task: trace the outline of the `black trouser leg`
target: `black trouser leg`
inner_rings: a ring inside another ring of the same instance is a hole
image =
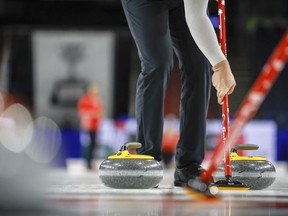
[[[142,68],[137,84],[136,101],[137,135],[137,141],[142,143],[142,148],[138,150],[138,153],[152,155],[157,160],[161,160],[161,153],[163,126],[163,114],[164,100],[167,84],[172,67],[173,53],[168,21],[169,11],[167,4],[158,1],[152,2],[145,0],[122,0],[123,7],[128,21],[129,27],[137,45]]]
[[[181,93],[180,116],[180,138],[177,146],[176,161],[177,168],[181,168],[187,166],[193,163],[201,164],[204,158],[205,145],[206,125],[207,112],[209,103],[211,83],[211,67],[207,59],[202,53],[191,36],[191,35],[186,23],[184,13],[184,7],[183,3],[170,13],[170,26],[173,44],[177,56],[179,60],[179,65],[181,76],[181,82],[182,86]]]

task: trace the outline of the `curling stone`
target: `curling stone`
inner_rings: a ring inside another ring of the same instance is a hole
[[[99,168],[99,176],[101,180],[105,186],[113,188],[128,189],[146,189],[156,187],[160,182],[163,178],[163,169],[160,163],[154,159],[154,157],[147,155],[143,155],[131,154],[127,149],[136,149],[141,147],[141,143],[131,142],[123,145],[117,154],[110,156],[102,162]]]
[[[274,165],[270,162],[264,157],[256,156],[239,156],[237,153],[238,150],[256,150],[260,147],[258,145],[250,144],[241,144],[232,149],[231,152],[232,176],[233,180],[238,181],[250,187],[250,190],[259,190],[264,189],[272,185],[275,180],[276,176],[276,171]],[[223,179],[224,168],[224,164],[221,164],[213,176],[215,181],[219,181],[219,180]]]

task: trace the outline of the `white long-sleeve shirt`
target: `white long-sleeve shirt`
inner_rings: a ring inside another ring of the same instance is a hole
[[[211,64],[213,66],[222,61],[226,59],[226,58],[220,48],[215,31],[209,18],[207,15],[208,0],[184,0],[185,13],[187,25],[188,25],[190,32],[199,48],[207,58]]]

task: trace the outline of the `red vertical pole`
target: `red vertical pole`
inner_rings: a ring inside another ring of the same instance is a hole
[[[222,51],[225,56],[226,58],[227,56],[227,52],[226,31],[226,17],[225,4],[225,0],[218,0],[218,9],[219,29],[219,34],[220,46]],[[223,146],[229,145],[230,144],[225,141],[228,139],[229,135],[229,110],[228,99],[228,95],[225,95],[223,100],[222,109],[222,130],[223,136],[222,138]],[[227,146],[227,151],[224,152],[224,164],[225,170],[224,168],[225,173],[225,177],[231,177],[232,175],[231,161],[230,154],[230,147]]]

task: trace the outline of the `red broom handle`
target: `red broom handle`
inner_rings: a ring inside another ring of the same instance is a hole
[[[220,46],[222,51],[226,58],[227,58],[227,52],[226,31],[226,17],[225,4],[225,0],[218,0],[218,10],[219,30],[219,34]],[[226,142],[229,137],[229,110],[228,95],[225,95],[223,100],[222,109],[222,136],[223,148],[230,143]],[[231,160],[230,155],[230,148],[228,145],[227,147],[228,150],[224,152],[224,168],[225,176],[232,176]]]

